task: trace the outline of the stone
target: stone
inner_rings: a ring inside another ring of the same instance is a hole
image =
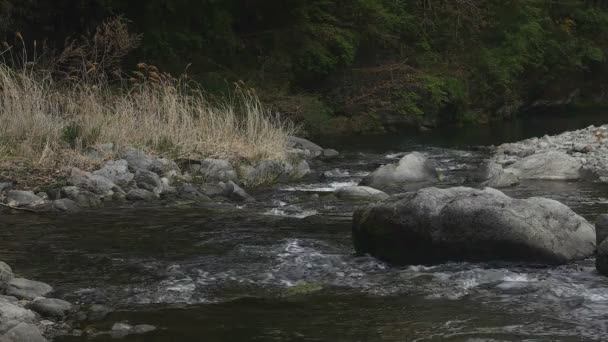
[[[340,154],[337,150],[331,149],[324,149],[322,153],[323,158],[328,159],[330,159],[337,158]]]
[[[130,148],[126,148],[122,154],[122,158],[126,160],[131,171],[134,172],[138,170],[148,170],[154,159],[142,151],[134,148]]]
[[[14,296],[20,299],[32,300],[38,297],[43,297],[49,293],[53,292],[53,288],[49,285],[45,283],[30,280],[23,278],[14,278],[8,282],[6,292],[7,295]]]
[[[244,190],[235,183],[231,181],[226,183],[218,183],[227,190],[224,190],[228,197],[236,201],[247,202],[252,202],[256,200],[252,197]]]
[[[144,334],[149,333],[158,329],[155,326],[146,324],[141,324],[133,327],[131,331],[132,334]]]
[[[390,196],[382,191],[370,187],[362,186],[350,186],[346,187],[340,188],[335,191],[335,195],[340,199],[347,200],[384,200]]]
[[[582,154],[590,153],[592,150],[593,152],[593,146],[587,144],[581,143],[574,143],[572,149],[573,152],[584,153]]]
[[[305,150],[309,151],[315,157],[319,156],[323,153],[324,149],[318,145],[306,139],[293,136],[288,136],[288,147],[291,148]]]
[[[312,173],[309,163],[305,160],[302,159],[297,161],[288,163],[287,172],[289,179],[293,180],[297,180],[302,178]]]
[[[239,168],[242,181],[244,184],[252,186],[263,184],[273,183],[286,173],[285,165],[279,161],[273,160],[263,160],[254,165],[241,165]]]
[[[158,199],[158,195],[153,192],[143,189],[132,189],[134,190],[130,190],[127,194],[126,199],[130,201],[152,201]]]
[[[7,192],[13,188],[13,184],[9,182],[0,182],[0,194]]]
[[[33,324],[21,323],[5,333],[4,337],[13,342],[48,342],[42,335],[37,327]]]
[[[72,168],[71,174],[68,179],[68,183],[79,188],[79,189],[89,191],[102,196],[112,196],[114,192],[125,192],[120,187],[106,177],[99,175],[95,175],[77,168]]]
[[[514,199],[491,187],[481,190],[463,187],[445,189],[428,188],[417,191],[393,196],[388,199],[357,210],[353,222],[353,237],[357,254],[367,253],[386,261],[399,264],[433,264],[451,261],[512,261],[542,264],[562,264],[591,256],[595,250],[595,230],[593,226],[562,203],[549,199],[534,197],[527,199]]]
[[[423,154],[417,152],[413,152],[406,155],[400,160],[398,164],[393,164],[383,165],[363,179],[359,185],[362,185],[380,189],[389,188],[410,183],[430,181],[434,182],[438,180],[438,175],[433,163],[426,158]]]
[[[205,194],[200,191],[193,185],[189,183],[183,183],[178,189],[178,195],[179,197],[191,200],[206,201],[210,201],[211,199]]]
[[[217,184],[203,184],[199,186],[198,190],[208,197],[226,196],[228,195],[226,192],[226,188],[221,186]]]
[[[36,195],[37,196],[43,199],[43,200],[47,200],[49,199],[49,195],[45,192],[40,192],[36,193]]]
[[[128,162],[123,159],[120,160],[112,160],[107,162],[102,168],[98,170],[93,172],[94,175],[98,175],[104,177],[124,189],[132,188],[133,182],[134,174],[129,171]]]
[[[505,170],[503,168],[500,164],[493,162],[489,162],[486,166],[486,181],[482,183],[485,186],[496,188],[504,188],[513,186],[519,184],[520,181],[518,176],[514,172]]]
[[[5,201],[8,206],[18,208],[34,208],[45,205],[45,200],[36,195],[32,191],[11,190],[7,193]]]
[[[16,303],[0,297],[0,322],[9,320],[13,320],[21,322],[35,322],[36,316],[34,312],[20,306]]]
[[[63,318],[72,308],[72,304],[66,301],[60,299],[46,298],[36,298],[33,302],[29,304],[28,308],[46,317],[57,318]]]
[[[8,282],[14,278],[14,275],[12,270],[10,266],[4,262],[0,261],[0,294],[2,291],[6,286]]]
[[[608,236],[608,214],[602,214],[597,217],[595,222],[596,238],[596,244],[599,246]]]
[[[174,161],[167,159],[163,158],[159,158],[152,161],[148,167],[149,170],[163,177],[173,177],[182,173],[178,165]]]
[[[198,173],[204,178],[206,182],[220,182],[237,181],[238,177],[236,172],[230,162],[226,160],[209,158],[202,161]]]
[[[123,323],[115,323],[112,327],[110,333],[110,335],[114,338],[122,338],[130,334],[133,328],[131,325]]]
[[[579,160],[563,152],[553,151],[534,154],[516,162],[508,167],[506,170],[516,175],[521,179],[559,180],[578,180],[581,176],[582,163]]]
[[[60,197],[70,199],[75,203],[77,207],[82,208],[95,208],[101,206],[102,204],[101,196],[86,190],[81,190],[74,186],[65,186],[60,191]]]
[[[74,212],[79,210],[79,208],[76,202],[68,198],[64,198],[62,199],[58,199],[53,201],[53,207],[56,211],[65,212]]]
[[[136,171],[135,176],[135,180],[139,188],[147,190],[153,192],[160,193],[163,186],[162,180],[161,180],[160,176],[155,173],[151,171],[141,169]]]

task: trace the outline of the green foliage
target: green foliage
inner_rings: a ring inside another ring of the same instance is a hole
[[[395,114],[407,122],[462,120],[474,121],[487,115],[498,117],[501,109],[542,99],[561,99],[576,89],[595,94],[605,94],[608,50],[608,6],[600,1],[577,0],[559,1],[525,0],[251,0],[151,0],[144,2],[124,0],[0,0],[0,31],[5,31],[9,43],[14,39],[11,30],[24,32],[29,39],[46,40],[61,45],[67,35],[76,35],[94,26],[109,15],[125,15],[144,38],[142,46],[131,58],[131,62],[148,62],[173,72],[181,72],[191,63],[188,72],[203,84],[219,90],[234,81],[243,80],[279,101],[292,100],[291,107],[307,102],[306,108],[297,118],[313,131],[329,120],[329,108],[352,121],[369,119],[392,122]],[[300,97],[302,93],[311,94],[306,102]],[[275,91],[285,95],[280,100]]]

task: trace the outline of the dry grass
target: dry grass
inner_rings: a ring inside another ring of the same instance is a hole
[[[24,70],[16,71],[0,64],[0,162],[13,161],[17,164],[57,170],[65,166],[82,165],[91,162],[83,155],[86,148],[93,145],[111,142],[118,146],[131,146],[141,148],[151,153],[176,158],[201,158],[209,156],[233,159],[284,159],[287,148],[287,136],[292,133],[292,127],[267,111],[261,104],[253,92],[238,87],[233,97],[220,103],[208,101],[203,92],[184,83],[163,83],[141,82],[127,89],[118,90],[102,83],[91,85],[87,83],[58,83],[48,74]]]

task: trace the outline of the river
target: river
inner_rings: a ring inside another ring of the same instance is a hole
[[[0,222],[0,256],[21,275],[55,285],[57,296],[79,304],[103,303],[117,309],[109,317],[88,327],[106,331],[117,321],[158,326],[158,330],[148,335],[125,337],[125,341],[466,341],[608,341],[608,279],[596,274],[593,259],[553,268],[534,268],[513,264],[486,264],[454,263],[430,267],[393,267],[369,257],[354,257],[350,232],[353,204],[338,201],[328,194],[337,187],[355,183],[380,164],[397,160],[397,152],[421,151],[430,155],[445,176],[442,186],[472,184],[469,179],[489,152],[478,147],[602,123],[599,115],[584,118],[522,119],[511,123],[480,128],[451,128],[428,133],[405,132],[400,135],[361,137],[323,142],[344,152],[338,160],[315,165],[327,175],[319,181],[280,185],[252,193],[258,203],[243,205],[161,205],[136,208],[111,208],[70,215],[5,214]],[[514,197],[545,196],[562,201],[590,220],[608,211],[608,186],[559,182],[527,182],[505,192]],[[60,337],[57,341],[105,341],[108,336],[96,337]]]

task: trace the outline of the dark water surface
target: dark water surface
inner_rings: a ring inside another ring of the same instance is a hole
[[[317,165],[316,170],[330,171],[326,179],[316,182],[282,185],[255,193],[258,203],[241,206],[231,205],[131,208],[112,208],[68,216],[58,215],[37,216],[4,213],[0,222],[0,257],[22,275],[53,284],[61,297],[80,304],[101,303],[118,309],[105,320],[92,326],[105,331],[115,322],[155,324],[160,330],[148,335],[126,337],[127,341],[590,341],[608,341],[608,279],[596,275],[592,259],[556,268],[531,268],[523,266],[457,263],[435,266],[392,267],[368,257],[354,257],[349,229],[353,205],[337,201],[328,194],[337,187],[353,184],[379,164],[395,160],[394,152],[425,151],[439,164],[445,177],[444,186],[464,184],[488,153],[473,146],[500,143],[600,122],[600,116],[586,120],[545,121],[541,128],[532,121],[514,123],[486,132],[454,129],[443,133],[334,141],[334,146],[346,151],[337,162]],[[543,196],[559,199],[589,219],[608,211],[608,186],[560,182],[528,182],[506,192],[514,197]],[[106,341],[108,336],[95,338],[65,337],[60,341]]]

